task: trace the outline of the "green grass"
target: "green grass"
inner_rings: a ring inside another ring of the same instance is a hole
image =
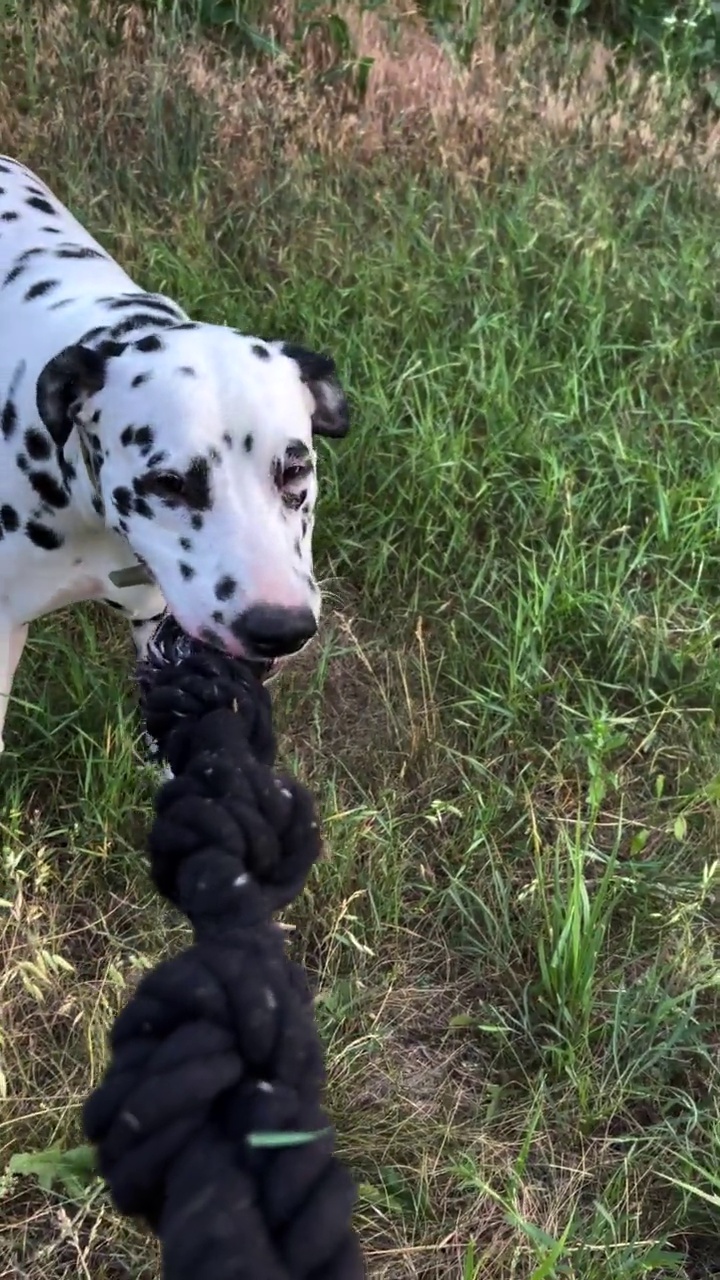
[[[354,429],[347,442],[323,448],[316,559],[329,588],[326,628],[310,660],[275,689],[285,757],[313,787],[323,816],[328,854],[292,913],[293,945],[319,979],[318,1014],[329,1061],[328,1100],[343,1152],[362,1184],[358,1218],[373,1276],[601,1280],[710,1276],[720,1264],[717,917],[720,753],[716,608],[720,586],[720,395],[717,204],[701,174],[626,164],[613,152],[548,148],[519,174],[509,168],[473,193],[428,170],[421,178],[380,161],[365,174],[320,164],[290,180],[271,164],[253,203],[232,193],[207,155],[215,123],[178,87],[170,110],[117,161],[117,138],[97,131],[89,148],[79,120],[68,114],[63,152],[41,170],[142,281],[173,294],[199,316],[332,349],[354,400]],[[2,1064],[7,1098],[0,1113],[1,1156],[79,1143],[79,1106],[103,1069],[106,1033],[139,973],[184,940],[184,925],[152,895],[141,852],[153,785],[133,755],[129,648],[112,621],[88,609],[37,626],[20,672],[2,766]],[[0,1261],[28,1276],[148,1277],[156,1273],[152,1243],[114,1215],[98,1189],[71,1196],[16,1176],[2,1187]],[[72,83],[57,89],[68,113]]]

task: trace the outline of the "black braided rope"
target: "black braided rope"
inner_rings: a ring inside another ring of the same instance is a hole
[[[119,1212],[143,1218],[161,1242],[164,1280],[360,1280],[366,1273],[351,1218],[356,1198],[354,1181],[334,1153],[334,1134],[320,1100],[325,1081],[324,1059],[305,973],[286,955],[283,934],[271,915],[297,897],[322,846],[312,798],[304,787],[274,771],[275,747],[269,694],[250,666],[190,643],[170,617],[163,622],[139,675],[144,726],[175,776],[160,788],[149,843],[152,877],[159,891],[187,916],[194,930],[194,945],[145,976],[111,1030],[111,1061],[102,1082],[85,1103],[85,1135],[96,1147],[99,1168]]]

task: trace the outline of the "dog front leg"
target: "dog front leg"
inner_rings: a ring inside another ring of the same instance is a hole
[[[28,624],[11,627],[0,625],[0,754],[4,749],[3,730],[15,673],[28,635]]]

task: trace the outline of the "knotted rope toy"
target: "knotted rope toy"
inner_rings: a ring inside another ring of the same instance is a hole
[[[286,953],[283,933],[271,916],[298,896],[322,847],[311,794],[295,780],[276,773],[270,698],[259,670],[191,641],[169,615],[162,621],[138,674],[144,727],[174,776],[159,789],[149,843],[152,878],[159,892],[185,914],[193,927],[194,944],[144,976],[110,1033],[111,1058],[104,1079],[87,1100],[83,1115],[86,1138],[95,1145],[99,1170],[120,1213],[143,1219],[161,1242],[164,1280],[362,1280],[366,1272],[351,1217],[356,1198],[354,1181],[334,1153],[334,1134],[320,1099],[325,1080],[324,1060],[306,974]]]

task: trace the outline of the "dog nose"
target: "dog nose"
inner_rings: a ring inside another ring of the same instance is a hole
[[[291,608],[261,604],[252,607],[238,617],[232,625],[233,634],[257,655],[264,658],[274,658],[292,654],[301,649],[316,633],[317,625],[313,612],[307,607]]]

